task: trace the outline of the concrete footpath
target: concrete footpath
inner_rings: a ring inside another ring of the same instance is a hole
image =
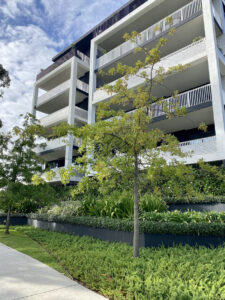
[[[96,300],[102,300],[107,299],[90,290],[71,280],[65,276],[42,263],[26,255],[4,245],[0,243],[0,300],[30,299],[33,300]]]

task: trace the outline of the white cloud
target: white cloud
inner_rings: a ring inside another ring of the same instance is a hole
[[[13,18],[17,15],[22,13],[21,8],[20,10],[20,5],[25,6],[31,5],[33,2],[33,0],[6,0],[2,6],[0,7],[0,11],[6,16]]]
[[[93,1],[87,0],[57,0],[57,5],[55,5],[55,0],[41,0],[42,3],[49,18],[55,21],[53,27],[54,32],[60,37],[62,37],[67,40],[68,43],[70,43],[75,40],[75,39],[89,30],[94,26],[100,22],[123,4],[127,2],[127,0],[97,0]]]
[[[11,79],[11,85],[9,89],[5,90],[4,97],[0,104],[0,117],[3,122],[7,124],[7,128],[11,127],[18,121],[17,116],[22,113],[30,112],[33,88],[36,74],[40,72],[40,67],[47,67],[51,61],[51,57],[55,55],[56,51],[51,46],[55,46],[55,42],[51,41],[41,29],[34,25],[26,26],[19,26],[13,27],[8,25],[4,35],[6,39],[2,41],[0,39],[1,58],[1,62],[8,71]]]

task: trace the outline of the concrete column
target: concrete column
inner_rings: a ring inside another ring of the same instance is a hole
[[[88,124],[92,124],[95,123],[95,118],[96,108],[94,104],[93,106],[93,101],[94,93],[96,90],[96,84],[97,84],[95,68],[96,68],[97,47],[96,43],[93,41],[91,41],[90,61],[90,66],[89,85],[89,96],[88,115]]]
[[[39,89],[37,85],[35,84],[37,83],[35,83],[33,91],[32,106],[31,110],[31,114],[35,116],[36,118],[36,109],[38,98],[38,89]]]
[[[89,94],[88,113],[88,124],[94,124],[96,120],[95,116],[96,114],[96,107],[93,103],[94,95],[94,93],[96,90],[97,81],[95,69],[96,69],[97,50],[97,46],[95,42],[93,41],[91,41],[90,61],[89,89]],[[91,170],[91,166],[89,166],[87,171],[87,175],[90,176],[95,175],[92,169]],[[94,155],[92,154],[90,154],[90,158],[93,159],[94,159]]]
[[[212,8],[212,4],[211,0],[203,0],[202,2],[203,8],[204,28],[205,26],[206,44],[208,57],[209,73],[212,90],[213,110],[215,127],[217,138],[217,142],[222,145],[225,137],[225,116],[223,98],[223,93],[221,77],[219,61],[218,54],[216,34],[215,29],[214,18]]]
[[[72,58],[71,67],[70,87],[69,98],[69,104],[68,123],[70,125],[74,125],[75,112],[76,96],[77,76],[77,60],[75,56]],[[66,151],[65,158],[65,167],[67,167],[72,164],[73,150],[73,145],[74,137],[70,135],[69,135],[67,139]]]

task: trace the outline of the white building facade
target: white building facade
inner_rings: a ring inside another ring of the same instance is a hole
[[[165,85],[171,90],[178,90],[180,105],[187,107],[187,114],[183,117],[171,119],[167,119],[158,104],[154,108],[154,117],[152,126],[175,135],[180,142],[180,146],[184,152],[192,152],[192,155],[186,158],[186,163],[193,164],[202,159],[208,162],[225,162],[225,156],[225,24],[225,0],[134,0],[129,2],[70,46],[53,58],[54,63],[37,75],[34,91],[32,107],[32,112],[35,116],[38,110],[46,115],[40,119],[40,123],[50,132],[54,126],[63,121],[80,126],[95,122],[95,114],[98,103],[109,100],[111,96],[99,88],[105,84],[115,82],[118,78],[114,76],[103,78],[98,75],[99,70],[106,71],[118,63],[133,64],[138,58],[138,54],[134,54],[135,44],[123,40],[124,33],[134,31],[141,33],[140,44],[151,50],[161,37],[167,37],[170,27],[166,20],[171,17],[176,31],[175,35],[169,38],[168,43],[162,52],[162,59],[158,66],[162,65],[165,69],[178,64],[189,64],[189,68],[184,72],[172,75],[166,79]],[[46,167],[53,168],[58,168],[72,164],[78,154],[79,141],[71,137],[67,137],[67,141],[63,139],[55,139],[48,141],[46,149],[38,151],[46,162]],[[154,95],[160,98],[164,97],[168,102],[173,101],[168,94],[168,90],[161,87],[155,87]],[[135,76],[129,79],[128,87],[134,89],[143,84],[143,80]],[[198,130],[199,123],[204,123],[208,125],[208,131],[204,133]],[[81,176],[77,176],[71,181],[79,181]],[[156,32],[155,28],[159,28]]]

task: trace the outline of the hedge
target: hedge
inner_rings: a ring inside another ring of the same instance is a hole
[[[22,213],[11,213],[10,216],[13,217],[26,217],[29,215]],[[0,213],[0,217],[7,217],[7,214],[5,213]]]
[[[140,221],[140,233],[161,234],[185,235],[202,236],[216,236],[225,237],[225,224],[217,223],[206,223],[202,222],[196,223],[188,223],[166,222],[157,222],[145,220],[146,221]],[[102,217],[96,217],[76,216],[72,217],[56,216],[52,216],[50,217],[45,214],[39,215],[35,214],[31,214],[30,218],[44,221],[73,224],[81,225],[98,228],[105,228],[113,230],[132,232],[133,230],[133,221],[126,219],[114,219]]]
[[[225,203],[225,196],[205,196],[202,199],[197,197],[185,198],[164,198],[164,201],[168,204],[210,204]]]

